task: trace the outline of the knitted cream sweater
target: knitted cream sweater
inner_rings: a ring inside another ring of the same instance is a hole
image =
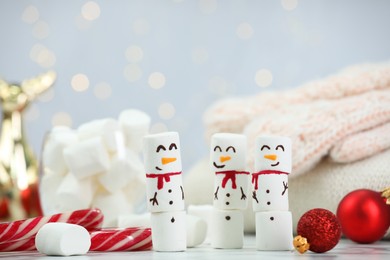
[[[333,76],[308,83],[295,89],[276,92],[263,92],[255,96],[221,100],[208,109],[204,115],[206,138],[217,132],[225,132],[244,133],[248,138],[248,169],[253,170],[254,141],[257,135],[264,134],[284,135],[292,138],[293,146],[293,170],[289,177],[290,206],[295,225],[302,214],[308,210],[317,207],[323,207],[335,212],[340,201],[348,192],[361,188],[367,188],[379,191],[390,185],[390,63],[352,66]],[[186,183],[187,203],[192,204],[212,203],[212,193],[213,175],[206,159],[194,166],[185,179]],[[254,231],[253,214],[249,208],[246,215],[246,231]]]
[[[252,97],[247,97],[221,100],[205,112],[206,133],[207,137],[216,132],[226,132],[245,133],[248,138],[249,154],[248,165],[249,169],[253,169],[253,150],[254,140],[257,135],[264,134],[286,135],[292,138],[293,146],[293,170],[289,178],[303,174],[316,166],[322,158],[329,155],[332,161],[349,163],[373,155],[390,147],[390,129],[390,64],[379,64],[375,65],[363,65],[351,67],[334,76],[308,83],[296,89],[278,92],[264,92]]]

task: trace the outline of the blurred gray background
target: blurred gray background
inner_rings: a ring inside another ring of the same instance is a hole
[[[66,125],[76,128],[82,123],[95,119],[107,117],[117,118],[121,111],[128,108],[136,108],[147,112],[152,118],[152,132],[170,130],[179,132],[181,137],[183,165],[184,172],[202,157],[207,156],[208,148],[203,136],[204,129],[202,118],[204,111],[214,102],[223,97],[251,95],[263,91],[290,88],[334,73],[346,66],[358,63],[385,61],[390,58],[390,1],[385,0],[363,1],[354,0],[340,1],[318,0],[282,0],[268,1],[223,0],[102,1],[58,1],[54,0],[26,1],[0,0],[0,77],[8,81],[20,81],[52,69],[57,72],[58,78],[54,87],[32,104],[25,114],[25,128],[29,141],[38,157],[44,134],[55,125]]]

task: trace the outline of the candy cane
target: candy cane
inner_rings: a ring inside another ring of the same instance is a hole
[[[149,250],[152,248],[151,229],[142,227],[135,227],[133,228],[103,229],[90,231],[91,239],[91,244],[90,251],[134,251]],[[19,251],[31,251],[36,250],[35,243],[35,234],[34,236],[16,241],[11,241],[0,243],[0,252]]]
[[[24,220],[14,221],[15,222],[0,223],[0,245],[9,242],[13,242],[21,240],[26,241],[30,238],[35,236],[40,228],[45,224],[51,222],[63,222],[81,225],[88,230],[95,230],[101,228],[103,220],[103,215],[99,209],[86,209],[65,213],[61,213],[50,216],[41,216]]]
[[[135,227],[133,228],[104,229],[100,230],[91,232],[91,244],[90,251],[132,251],[149,250],[152,248],[151,229],[142,227]]]

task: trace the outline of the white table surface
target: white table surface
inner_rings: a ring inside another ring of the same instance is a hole
[[[0,253],[0,259],[13,259],[17,260],[26,259],[49,259],[54,260],[65,259],[78,260],[101,259],[108,259],[112,260],[123,259],[134,259],[141,260],[145,259],[162,260],[189,259],[199,260],[203,259],[218,260],[225,260],[266,259],[281,259],[285,260],[292,259],[347,259],[355,260],[359,259],[372,260],[390,259],[390,241],[380,241],[370,245],[357,244],[349,240],[342,239],[338,245],[330,251],[320,254],[309,252],[302,255],[295,251],[256,251],[254,244],[255,240],[254,236],[245,236],[244,248],[239,250],[213,249],[208,244],[204,244],[195,248],[191,248],[184,252],[157,252],[151,251],[129,252],[91,252],[85,255],[81,256],[60,257],[56,256],[46,256],[41,254],[36,251],[32,252],[4,252]]]

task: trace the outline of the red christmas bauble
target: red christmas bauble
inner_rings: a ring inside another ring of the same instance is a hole
[[[340,239],[341,235],[341,228],[336,216],[330,211],[325,209],[320,208],[316,208],[311,210],[302,215],[302,216],[299,220],[297,226],[297,232],[299,236],[305,237],[310,245],[309,250],[318,253],[322,253],[330,250],[335,247],[338,243]]]
[[[348,238],[358,243],[372,243],[382,238],[388,229],[390,224],[390,206],[386,204],[384,199],[379,192],[367,189],[361,189],[350,192],[339,203],[337,211],[337,216],[341,225],[343,234]]]

